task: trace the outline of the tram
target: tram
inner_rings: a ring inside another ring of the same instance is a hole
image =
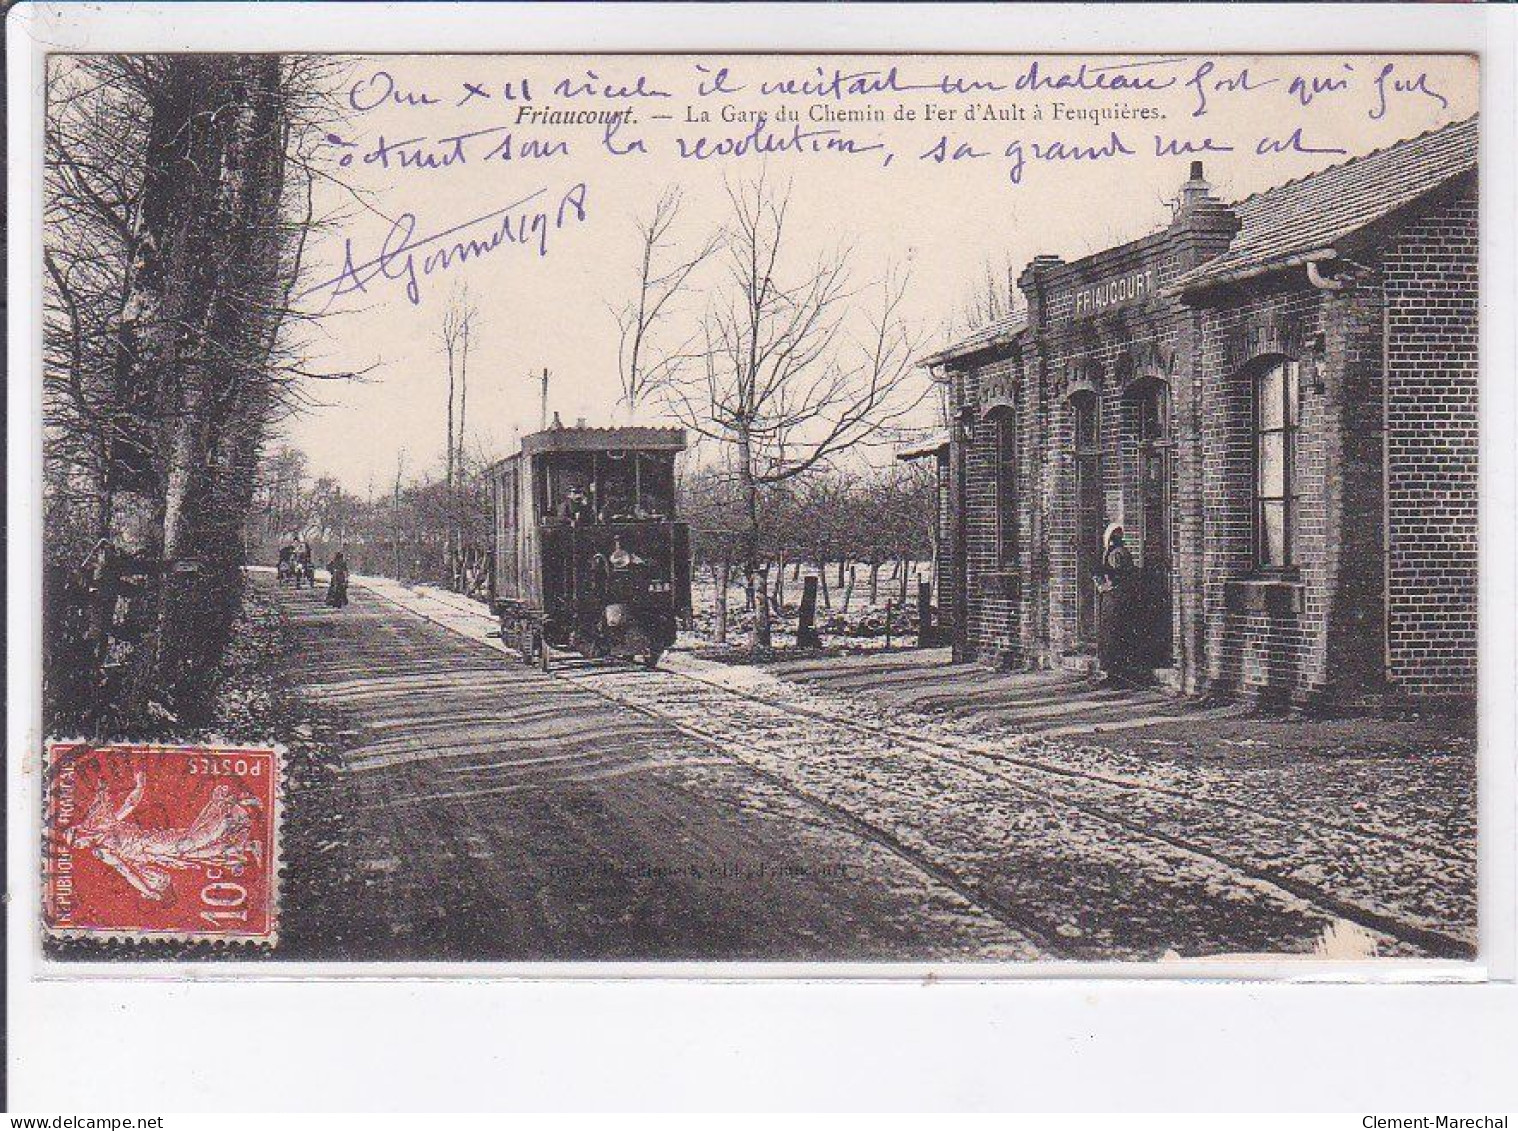
[[[602,427],[552,427],[523,437],[520,451],[488,468],[494,514],[489,596],[502,639],[515,647],[525,661],[547,668],[551,649],[574,651],[584,656],[639,660],[652,668],[675,639],[678,622],[691,611],[689,527],[675,519],[675,457],[687,446],[682,428]]]

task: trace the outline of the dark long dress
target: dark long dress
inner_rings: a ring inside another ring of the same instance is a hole
[[[339,608],[344,607],[348,602],[347,594],[349,575],[349,571],[346,561],[339,557],[332,560],[328,565],[330,579],[326,599],[328,605]]]
[[[1124,546],[1120,545],[1108,550],[1100,574],[1110,586],[1098,596],[1098,655],[1102,670],[1109,680],[1126,681],[1135,675],[1135,633],[1138,620],[1140,593],[1140,575],[1131,552]]]

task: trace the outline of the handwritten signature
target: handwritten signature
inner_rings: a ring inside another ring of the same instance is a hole
[[[534,251],[539,258],[549,256],[555,233],[587,221],[587,185],[577,182],[554,200],[545,187],[504,206],[425,235],[417,235],[418,218],[409,211],[395,218],[384,236],[377,253],[367,259],[355,252],[353,239],[345,236],[342,269],[338,274],[301,292],[301,298],[325,294],[324,310],[342,296],[369,292],[371,286],[400,281],[410,304],[421,305],[424,280],[507,247]]]

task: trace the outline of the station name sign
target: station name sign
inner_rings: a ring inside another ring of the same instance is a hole
[[[1153,267],[1108,278],[1080,288],[1074,292],[1071,318],[1090,317],[1116,308],[1144,301],[1152,297],[1157,292],[1157,283]]]

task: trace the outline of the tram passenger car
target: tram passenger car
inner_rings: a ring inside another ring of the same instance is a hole
[[[675,520],[674,458],[686,447],[683,429],[646,427],[592,428],[554,427],[523,437],[520,451],[489,468],[494,514],[494,541],[489,596],[504,641],[515,646],[525,662],[537,661],[547,670],[550,648],[576,651],[587,657],[639,659],[651,668],[675,639],[677,622],[690,611],[690,559],[688,526]]]

